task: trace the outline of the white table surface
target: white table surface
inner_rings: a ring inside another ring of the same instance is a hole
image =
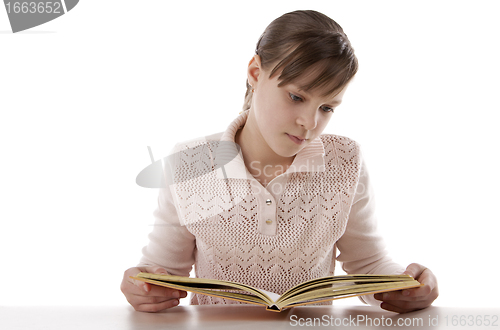
[[[128,330],[171,329],[249,329],[255,330],[312,328],[315,320],[317,328],[332,329],[398,329],[500,329],[500,308],[458,308],[432,307],[412,313],[398,314],[382,310],[378,307],[362,306],[306,306],[296,307],[279,313],[267,311],[263,307],[251,305],[215,305],[211,306],[179,306],[160,313],[149,313],[137,312],[130,306],[99,306],[65,307],[52,306],[12,307],[0,306],[0,330],[28,329],[33,330],[42,329],[59,330],[87,329],[96,330],[124,329]],[[397,322],[406,323],[413,326],[399,326]],[[486,319],[490,319],[490,326],[484,325]],[[336,327],[335,323],[343,322],[344,326]],[[477,325],[478,320],[482,320],[482,326]],[[496,326],[491,324],[496,318]]]

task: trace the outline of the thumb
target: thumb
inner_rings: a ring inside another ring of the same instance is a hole
[[[163,267],[155,266],[149,266],[140,268],[138,269],[142,272],[143,272],[155,274],[164,274],[168,275],[168,273]],[[145,292],[149,292],[151,289],[151,285],[147,283],[142,281],[134,280],[134,284],[142,288]]]
[[[146,267],[146,272],[156,274],[162,274],[169,275],[165,268],[157,266],[149,266],[151,267]]]
[[[415,279],[419,279],[418,278],[426,268],[426,267],[417,263],[413,263],[409,265],[408,266],[403,274],[406,274],[411,276]]]

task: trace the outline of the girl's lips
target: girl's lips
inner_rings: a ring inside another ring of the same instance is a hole
[[[291,135],[287,133],[286,133],[289,138],[295,143],[299,145],[301,145],[305,140],[306,139],[301,139],[295,136]]]

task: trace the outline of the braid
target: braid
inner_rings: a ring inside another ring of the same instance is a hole
[[[243,107],[243,111],[250,109],[252,98],[253,93],[252,92],[252,86],[248,83],[248,79],[246,82],[246,84],[247,90],[246,90]]]

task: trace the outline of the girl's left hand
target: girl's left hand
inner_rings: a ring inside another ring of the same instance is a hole
[[[438,297],[438,287],[437,280],[433,273],[427,268],[419,264],[411,263],[403,274],[407,274],[412,276],[421,283],[426,285],[421,287],[396,291],[375,294],[374,298],[383,302],[379,306],[383,309],[399,313],[404,313],[422,309],[431,305],[434,300]]]

